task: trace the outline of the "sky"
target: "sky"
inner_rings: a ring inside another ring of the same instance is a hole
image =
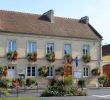
[[[55,10],[54,11],[55,16],[57,16],[71,18],[79,19],[84,16],[89,16],[89,21],[92,26],[103,36],[103,44],[109,44],[110,42],[109,36],[110,30],[109,25],[110,27],[110,0],[0,0],[0,9],[3,10],[8,10],[24,12],[34,13],[38,14],[42,14],[47,11],[51,9]]]

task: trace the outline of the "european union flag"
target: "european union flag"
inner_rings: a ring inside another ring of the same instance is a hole
[[[78,64],[78,60],[79,61],[77,56],[72,60],[75,62],[77,68]]]

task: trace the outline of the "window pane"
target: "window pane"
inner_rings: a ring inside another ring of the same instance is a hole
[[[32,52],[35,52],[36,50],[36,43],[34,42],[32,42]]]
[[[64,47],[64,53],[67,54],[71,54],[71,45],[69,44],[65,44]]]
[[[85,55],[89,54],[89,45],[84,45],[83,48],[83,55]]]
[[[16,49],[16,41],[10,40],[8,42],[8,51],[15,51]]]
[[[12,51],[15,51],[16,49],[16,42],[14,41],[12,41]]]
[[[53,67],[50,68],[51,76],[53,76]]]
[[[35,76],[35,67],[32,67],[32,76]]]
[[[27,67],[27,76],[31,76],[31,67]]]
[[[47,53],[51,53],[54,52],[54,44],[53,43],[49,43],[48,42],[47,46],[46,50],[47,48]]]
[[[8,51],[11,51],[11,41],[8,41]]]
[[[27,51],[28,53],[32,53],[36,51],[37,47],[36,42],[28,42],[27,47]]]

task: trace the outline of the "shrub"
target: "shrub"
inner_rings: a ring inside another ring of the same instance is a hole
[[[85,80],[83,79],[79,79],[78,81],[78,85],[81,89],[82,88],[83,91],[83,87],[85,86]]]
[[[69,96],[86,96],[86,93],[82,91],[78,90],[78,88],[77,87],[69,86],[70,87],[66,87],[66,95]]]
[[[37,83],[37,82],[36,78],[27,78],[26,81],[26,85],[29,86]]]
[[[100,76],[98,79],[99,84],[103,84],[102,85],[106,82],[107,78],[106,76]]]
[[[74,82],[73,81],[72,75],[68,75],[70,76],[64,77],[64,84],[66,85],[70,85]]]
[[[2,66],[0,66],[0,77],[4,76],[3,75],[4,70]]]
[[[65,91],[64,87],[59,86],[55,85],[53,86],[48,86],[48,88],[40,95],[43,96],[64,96],[65,92]]]
[[[8,85],[9,81],[7,78],[2,78],[0,81],[0,87],[3,88],[8,88],[10,86]]]
[[[24,81],[24,80],[18,77],[18,78],[15,79],[19,82],[19,86],[23,86],[25,82]]]
[[[64,68],[63,67],[59,67],[59,68],[55,70],[57,76],[58,75],[63,76],[64,74]]]

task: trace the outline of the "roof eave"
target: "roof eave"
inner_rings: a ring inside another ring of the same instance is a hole
[[[95,34],[97,36],[102,40],[103,40],[103,38],[95,28],[89,23],[88,24],[88,25]]]

